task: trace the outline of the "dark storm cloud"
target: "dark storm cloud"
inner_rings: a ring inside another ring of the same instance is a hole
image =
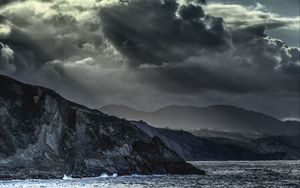
[[[201,0],[129,0],[125,1],[67,0],[46,1],[38,0],[27,0],[0,4],[0,72],[30,83],[39,84],[56,90],[70,99],[94,107],[110,103],[120,103],[132,106],[153,107],[174,103],[187,104],[211,104],[210,95],[213,95],[213,100],[223,104],[230,97],[251,96],[252,101],[258,96],[262,95],[273,94],[283,98],[297,95],[299,91],[299,48],[288,47],[283,41],[266,36],[266,29],[276,29],[280,28],[297,29],[297,19],[293,17],[282,17],[255,7],[249,8],[239,5],[228,5],[215,4]],[[207,100],[207,103],[200,100]]]
[[[100,20],[96,15],[94,4],[91,0],[84,1],[62,0],[56,1],[23,1],[13,4],[6,4],[0,8],[1,21],[0,19],[0,40],[1,44],[0,65],[0,73],[9,75],[13,77],[26,82],[45,86],[54,89],[62,94],[66,97],[83,104],[89,105],[121,100],[121,93],[125,93],[127,89],[134,90],[137,84],[132,84],[132,87],[122,85],[128,78],[128,71],[124,68],[125,64],[123,60],[118,53],[106,40],[103,36]],[[127,74],[127,78],[122,77]]]
[[[24,70],[37,70],[49,62],[55,60],[61,60],[71,58],[79,59],[97,52],[94,49],[103,44],[103,39],[99,30],[100,30],[99,23],[95,20],[81,21],[81,15],[85,16],[90,14],[94,11],[91,7],[89,10],[85,7],[72,6],[67,2],[57,2],[57,4],[50,1],[20,1],[20,4],[12,4],[3,6],[3,14],[1,14],[0,25],[1,23],[9,30],[6,35],[1,35],[1,24],[0,27],[0,41],[11,48],[16,55],[14,61],[17,68],[16,72],[24,72]],[[92,51],[84,47],[90,46]]]
[[[135,66],[146,63],[160,65],[165,62],[173,62],[182,61],[190,56],[199,54],[203,48],[213,48],[217,50],[228,46],[228,34],[224,28],[222,18],[216,18],[208,15],[204,15],[204,11],[200,5],[189,4],[179,7],[175,0],[167,0],[163,1],[155,0],[142,0],[140,1],[132,1],[126,5],[121,5],[104,8],[100,11],[100,16],[103,22],[104,31],[108,39],[110,39],[119,51],[129,58]],[[178,9],[178,15],[176,15]]]
[[[281,41],[268,37],[265,33],[266,27],[275,28],[290,25],[285,20],[275,19],[270,23],[262,23],[262,19],[273,16],[256,10],[247,13],[249,18],[244,21],[240,18],[231,22],[231,27],[225,27],[223,19],[210,14],[206,14],[200,4],[195,3],[179,6],[175,0],[160,1],[156,0],[132,1],[125,5],[118,5],[102,9],[100,13],[102,19],[105,34],[113,43],[119,51],[129,58],[131,66],[138,67],[138,74],[141,81],[155,86],[162,91],[189,94],[203,92],[210,90],[234,93],[251,93],[272,92],[295,93],[299,91],[297,80],[300,79],[299,70],[299,59],[294,57],[300,52],[298,48],[290,48]],[[245,7],[228,7],[244,14]],[[214,10],[219,10],[223,7],[214,6]],[[257,18],[252,23],[249,21],[253,18]]]
[[[18,0],[1,0],[0,2],[0,6],[10,3],[17,1]]]
[[[0,41],[9,46],[14,52],[16,55],[14,61],[17,68],[17,70],[21,70],[23,71],[25,70],[29,67],[33,67],[37,68],[43,65],[43,63],[48,61],[52,59],[51,58],[43,48],[44,44],[38,43],[37,42],[30,39],[31,38],[18,29],[14,28],[11,31],[9,39],[5,37],[3,38],[0,37]]]
[[[153,68],[146,68],[140,69],[140,79],[145,83],[157,84],[155,85],[161,89],[168,92],[188,94],[195,93],[202,93],[210,90],[213,91],[219,91],[238,94],[253,93],[271,93],[269,92],[291,94],[297,97],[299,90],[299,70],[300,72],[299,65],[296,65],[289,56],[289,52],[281,49],[277,46],[273,49],[265,50],[263,45],[260,47],[254,46],[249,49],[244,49],[245,46],[239,46],[244,50],[239,50],[232,52],[234,55],[239,54],[239,56],[232,57],[232,54],[222,53],[224,54],[213,55],[216,59],[212,60],[211,56],[201,57],[204,63],[194,63],[199,59],[189,60],[191,65],[180,66],[176,65],[174,66],[170,65],[165,67]],[[278,67],[276,68],[273,63],[278,60],[273,57],[274,51],[281,51],[282,56],[289,57],[278,62]],[[249,63],[244,57],[250,53],[258,54],[255,58],[249,59]],[[264,49],[264,55],[259,51]],[[259,62],[260,64],[253,64],[253,62]],[[263,43],[267,43],[270,41],[265,41]]]
[[[234,30],[237,28],[242,29],[240,28],[255,26],[260,26],[266,29],[266,33],[269,34],[275,38],[279,38],[284,40],[288,44],[292,46],[299,46],[299,40],[294,40],[299,38],[299,19],[300,21],[299,12],[299,1],[291,0],[285,0],[283,4],[281,0],[274,0],[270,1],[264,0],[258,0],[254,1],[250,0],[245,0],[241,1],[237,0],[213,0],[212,3],[207,4],[207,6],[204,6],[205,10],[208,14],[212,14],[216,16],[221,17],[225,20],[227,26]]]
[[[97,8],[74,5],[67,1],[42,3],[38,1],[34,4],[24,2],[24,7],[37,6],[37,11],[20,9],[14,10],[14,5],[10,7],[13,11],[3,14],[3,20],[10,23],[10,35],[0,35],[1,42],[9,47],[15,53],[14,62],[17,74],[27,69],[49,71],[56,76],[68,76],[73,67],[96,65],[103,66],[103,61],[107,61],[108,66],[114,66],[116,60],[112,58],[102,58],[105,54],[105,40],[109,40],[124,57],[129,65],[127,72],[138,78],[137,82],[151,85],[164,92],[190,94],[202,93],[208,90],[233,93],[281,92],[294,93],[298,91],[296,80],[299,78],[299,61],[295,56],[300,52],[298,48],[289,48],[282,42],[278,40],[267,38],[265,32],[266,26],[258,21],[251,25],[249,20],[259,14],[258,18],[267,16],[260,12],[249,13],[249,19],[239,21],[231,22],[231,28],[228,28],[222,18],[205,13],[203,2],[191,1],[185,4],[179,4],[174,0],[135,0]],[[77,17],[78,13],[84,15],[88,14],[94,16],[83,21]],[[232,7],[237,11],[243,12],[243,7]],[[88,58],[92,59],[93,63],[86,63]],[[271,24],[286,23],[282,20]],[[220,7],[216,6],[212,9],[220,11]],[[45,6],[46,10],[41,9],[40,6]],[[46,15],[50,11],[54,13]],[[47,69],[42,67],[46,65]]]
[[[201,6],[197,5],[188,4],[190,5],[180,7],[179,14],[182,18],[182,19],[187,20],[193,20],[197,21],[200,18],[204,17],[205,15],[203,10]]]

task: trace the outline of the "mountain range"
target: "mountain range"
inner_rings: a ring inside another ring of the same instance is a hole
[[[174,105],[165,107],[151,112],[142,111],[121,105],[109,105],[99,108],[102,112],[131,120],[135,120],[137,121],[142,120],[155,127],[165,128],[190,130],[209,129],[221,131],[227,131],[245,133],[258,133],[274,135],[294,135],[300,133],[300,122],[293,122],[290,121],[286,122],[279,120],[263,113],[252,111],[237,107],[228,105],[217,105],[205,107],[183,106]]]

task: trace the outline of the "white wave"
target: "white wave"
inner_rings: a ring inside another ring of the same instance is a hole
[[[71,180],[74,179],[70,176],[67,176],[65,173],[62,179],[65,180]]]
[[[103,178],[114,177],[118,177],[118,174],[114,173],[111,175],[105,174],[107,173],[103,173],[98,177]]]
[[[121,176],[127,178],[134,177],[138,177],[136,178],[143,177],[152,177],[150,176],[154,177],[158,177],[165,176],[167,175],[157,174],[146,175],[136,174],[131,174],[133,175],[129,175]]]

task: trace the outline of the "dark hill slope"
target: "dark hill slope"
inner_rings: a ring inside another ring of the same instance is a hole
[[[144,122],[143,121],[133,122],[142,130],[151,136],[158,136],[168,147],[177,152],[178,155],[189,161],[206,160],[267,160],[300,159],[300,144],[295,141],[300,139],[299,135],[291,137],[287,136],[266,136],[256,139],[249,138],[240,140],[236,138],[235,139],[207,137],[203,138],[181,130],[175,130],[152,127]]]
[[[115,117],[104,114],[97,110],[92,110],[64,99],[53,91],[45,88],[35,86],[27,85],[4,76],[0,76],[0,178],[59,178],[66,174],[82,177],[85,176],[98,176],[102,173],[117,173],[121,175],[128,174],[163,174],[167,173],[176,174],[202,174],[203,172],[188,164],[174,152],[165,146],[157,137],[151,138],[135,126],[129,122]]]

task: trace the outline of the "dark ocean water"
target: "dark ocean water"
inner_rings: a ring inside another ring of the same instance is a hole
[[[185,187],[263,187],[300,187],[300,161],[243,161],[238,162],[234,161],[230,162],[205,162],[201,161],[197,162],[190,162],[208,173],[204,176],[189,175],[185,176],[163,175],[142,176],[137,175],[118,177],[119,176],[110,177],[105,175],[95,178],[73,179],[66,177],[59,180],[24,180],[4,181],[0,181],[0,188],[5,187],[9,188],[16,187],[22,187],[26,188],[31,187],[38,187],[42,188],[51,187],[51,188],[58,187],[68,187],[73,188],[78,187],[82,188],[99,187],[176,187],[180,188]]]

